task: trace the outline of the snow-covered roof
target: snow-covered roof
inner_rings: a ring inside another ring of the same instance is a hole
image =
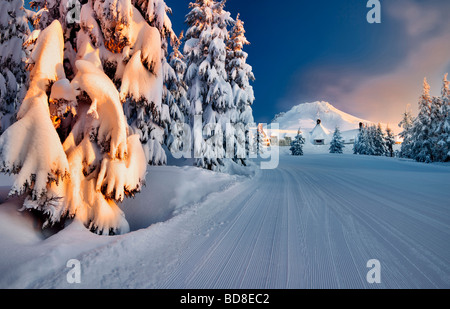
[[[341,134],[342,137],[345,142],[350,142],[351,140],[355,140],[359,133],[359,129],[354,129],[352,130],[342,131]]]
[[[314,129],[310,132],[312,141],[313,140],[324,140],[328,138],[330,134],[330,132],[324,127],[323,127],[321,123],[318,123]]]

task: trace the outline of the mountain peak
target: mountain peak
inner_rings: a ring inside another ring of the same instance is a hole
[[[315,101],[317,102],[304,103],[294,106],[287,112],[278,114],[272,122],[273,123],[279,123],[280,129],[286,132],[286,133],[295,132],[300,128],[304,131],[311,131],[316,125],[319,118],[323,127],[332,132],[338,127],[343,131],[349,130],[358,129],[360,122],[372,124],[372,122],[353,116],[338,109],[328,102],[322,101]]]

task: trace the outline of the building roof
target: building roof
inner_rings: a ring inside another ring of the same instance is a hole
[[[328,138],[330,134],[330,132],[324,127],[323,127],[321,123],[318,123],[314,129],[310,132],[312,141],[313,140],[324,140]]]
[[[350,140],[355,140],[359,133],[360,132],[359,129],[352,129],[354,130],[341,131],[341,135],[344,141],[347,142],[352,141]]]

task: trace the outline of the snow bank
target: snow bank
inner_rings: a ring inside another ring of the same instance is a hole
[[[145,228],[155,223],[165,221],[174,216],[200,202],[208,195],[217,191],[221,191],[237,182],[242,177],[208,171],[191,166],[180,167],[172,166],[165,167],[150,167],[148,176],[146,182],[146,187],[133,199],[128,199],[123,202],[122,208],[129,223],[131,230],[135,230]]]
[[[36,216],[27,211],[19,212],[21,201],[16,199],[10,199],[0,205],[0,251],[0,274],[0,288],[14,288],[52,286],[57,288],[67,287],[66,276],[68,269],[66,265],[67,261],[74,258],[82,260],[83,256],[89,255],[120,243],[124,241],[131,245],[136,244],[143,248],[147,247],[140,245],[143,240],[140,234],[131,233],[119,236],[102,237],[91,233],[84,223],[78,219],[68,220],[64,229],[52,235],[44,232],[41,228],[42,224]],[[162,222],[186,212],[196,206],[213,193],[222,191],[234,185],[244,178],[208,171],[194,167],[182,167],[166,166],[164,167],[151,167],[146,180],[147,184],[134,199],[127,199],[120,205],[126,216],[131,230],[159,228],[157,222]],[[8,177],[0,177],[0,192],[0,200],[5,196],[8,185],[13,181]],[[44,279],[49,273],[58,273],[63,275],[57,281]],[[104,265],[98,271],[102,272]],[[83,263],[83,268],[88,265]],[[96,222],[101,226],[102,222]],[[104,216],[100,218],[109,218]]]

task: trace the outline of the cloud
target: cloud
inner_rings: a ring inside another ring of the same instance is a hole
[[[345,105],[368,118],[385,122],[392,122],[399,118],[408,103],[414,108],[421,93],[421,89],[423,78],[427,77],[431,85],[433,94],[438,95],[440,91],[442,79],[446,69],[450,63],[450,33],[426,41],[422,44],[413,49],[409,50],[402,63],[396,70],[383,74],[373,76],[356,73],[351,77],[347,77],[355,82],[354,87],[348,92],[332,85],[324,90],[329,96],[335,98],[338,103]]]
[[[417,109],[417,103],[422,90],[423,77],[426,77],[431,85],[433,95],[439,95],[444,74],[450,69],[450,1],[436,1],[418,2],[410,0],[397,0],[399,1],[383,2],[386,16],[382,22],[398,23],[404,29],[396,29],[401,34],[402,46],[402,56],[398,58],[396,65],[392,65],[376,72],[369,71],[362,66],[356,68],[350,64],[318,66],[302,72],[297,80],[303,83],[301,89],[294,95],[295,99],[326,100],[337,107],[356,116],[370,120],[383,122],[397,125],[402,113],[409,103],[415,113]],[[290,100],[285,100],[280,104],[285,104]],[[380,52],[384,48],[380,45]]]
[[[390,3],[387,7],[386,13],[393,18],[403,22],[408,34],[413,37],[422,35],[434,30],[439,27],[440,24],[447,19],[445,15],[449,13],[441,5],[438,1],[429,1],[430,5],[423,2],[420,4],[414,1],[408,0],[397,0],[397,1]]]

